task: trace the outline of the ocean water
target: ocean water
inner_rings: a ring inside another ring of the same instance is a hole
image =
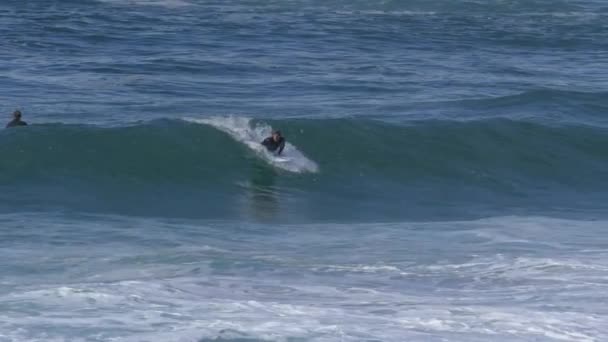
[[[0,110],[8,121],[13,110],[19,107],[30,126],[0,132],[0,342],[22,341],[607,341],[608,333],[608,4],[598,0],[366,0],[267,0],[37,0],[0,2]],[[288,140],[284,161],[271,157],[258,143],[274,129],[281,129]]]

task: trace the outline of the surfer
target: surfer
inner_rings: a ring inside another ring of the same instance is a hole
[[[16,109],[13,113],[13,120],[10,121],[6,126],[6,128],[22,126],[27,126],[27,124],[26,122],[21,120],[22,115],[21,111],[17,110]]]
[[[278,130],[274,130],[276,131],[273,131],[271,136],[265,139],[262,143],[262,145],[266,147],[268,151],[273,152],[277,151],[276,152],[277,155],[281,155],[282,152],[285,146],[285,140],[280,131]]]

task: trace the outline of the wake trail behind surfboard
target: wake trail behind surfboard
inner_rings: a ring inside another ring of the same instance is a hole
[[[228,134],[237,141],[244,144],[253,151],[261,158],[273,166],[288,171],[298,173],[309,172],[314,173],[318,172],[318,167],[316,163],[308,158],[293,145],[287,142],[282,156],[277,156],[267,151],[265,147],[261,145],[261,141],[272,133],[272,128],[268,125],[260,123],[253,125],[250,118],[240,117],[228,116],[226,117],[196,118],[184,118],[185,121],[211,126]]]

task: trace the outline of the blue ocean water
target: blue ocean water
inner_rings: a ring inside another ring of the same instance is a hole
[[[608,46],[608,7],[604,1],[582,0],[475,1],[453,0],[284,1],[128,0],[5,0],[0,3],[0,109],[9,121],[12,110],[21,109],[29,126],[0,132],[0,341],[603,341],[608,339]],[[288,140],[284,160],[274,159],[258,143],[274,129],[281,129]]]

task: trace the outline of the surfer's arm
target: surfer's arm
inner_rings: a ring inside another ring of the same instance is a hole
[[[286,141],[282,140],[279,146],[279,148],[277,154],[277,155],[281,155],[283,150],[285,146],[285,142]]]

